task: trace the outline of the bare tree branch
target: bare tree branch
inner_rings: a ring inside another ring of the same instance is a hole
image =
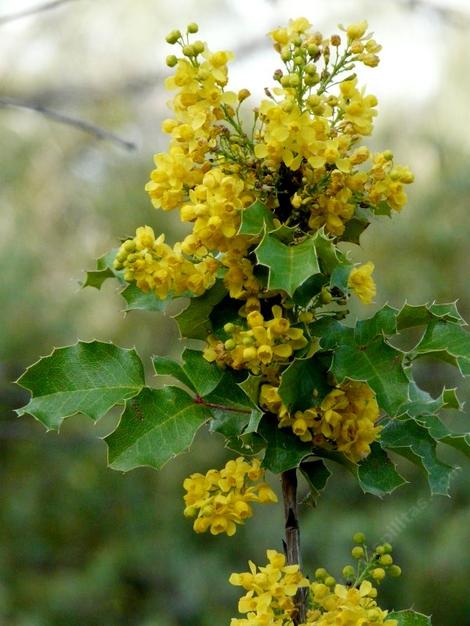
[[[51,0],[50,2],[46,2],[21,11],[16,12],[5,16],[0,16],[0,26],[11,22],[56,8],[62,5],[76,0]]]
[[[107,140],[115,143],[128,150],[136,150],[136,144],[132,142],[125,140],[113,133],[97,126],[87,121],[72,117],[68,115],[55,111],[36,103],[23,101],[7,97],[0,97],[0,108],[10,108],[30,110],[41,114],[46,117],[56,122],[73,127],[92,135],[97,139],[102,140]]]

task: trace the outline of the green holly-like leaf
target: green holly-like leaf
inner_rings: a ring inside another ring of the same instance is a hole
[[[314,240],[315,246],[323,274],[331,274],[339,264],[343,263],[345,259],[344,254],[340,252],[332,239],[326,235],[323,228],[315,233]]]
[[[397,314],[397,329],[400,330],[418,326],[426,325],[434,320],[438,320],[445,321],[459,325],[464,325],[465,322],[458,312],[455,301],[452,303],[435,303],[420,305],[412,305],[407,302]]]
[[[125,410],[115,431],[105,438],[109,451],[109,464],[111,468],[122,471],[128,471],[140,466],[148,466],[159,469],[171,459],[189,448],[199,427],[211,417],[207,408],[197,404],[184,390],[176,387],[168,386],[162,389],[143,388],[139,395],[127,402]]]
[[[435,414],[443,408],[461,410],[462,406],[456,394],[456,389],[450,389],[444,388],[441,394],[438,398],[434,398],[427,392],[423,390],[413,381],[411,380],[409,390],[410,400],[401,407],[401,412],[408,417],[415,417],[424,414]]]
[[[380,335],[389,336],[396,334],[397,330],[397,324],[396,320],[397,310],[392,307],[386,305],[378,311],[370,318],[363,320],[357,321],[354,332],[356,343],[360,345],[367,344]]]
[[[125,311],[137,310],[160,311],[164,310],[168,301],[167,299],[163,300],[159,298],[152,292],[143,292],[137,287],[135,283],[130,283],[121,293],[122,297],[124,298],[127,304]]]
[[[283,371],[279,388],[279,393],[283,401],[292,412],[305,410],[313,406],[317,406],[329,391],[331,391],[331,387],[327,382],[325,369],[316,357],[304,359],[296,359]]]
[[[257,433],[248,433],[226,439],[225,447],[243,456],[250,456],[255,455],[262,451],[266,446],[266,441]]]
[[[409,610],[404,611],[392,612],[387,615],[387,619],[393,620],[391,619],[397,620],[399,626],[431,626],[431,618],[420,613]]]
[[[101,289],[103,283],[109,278],[118,278],[122,283],[122,272],[117,272],[113,267],[113,262],[119,248],[115,248],[97,259],[96,264],[96,269],[87,271],[85,279],[81,284],[83,288],[89,286],[97,289]]]
[[[359,245],[360,243],[360,236],[370,224],[370,213],[366,209],[356,208],[356,213],[354,217],[346,223],[344,232],[341,237],[342,241],[350,242]]]
[[[269,232],[275,229],[274,216],[272,212],[261,202],[258,200],[242,211],[241,216],[241,226],[240,224],[239,234],[256,236],[264,232],[264,231]]]
[[[461,326],[440,321],[430,323],[421,340],[415,348],[413,353],[416,357],[425,356],[430,356],[442,360],[458,367],[463,376],[470,376],[470,333]]]
[[[356,472],[359,484],[363,491],[381,497],[392,492],[399,487],[408,482],[398,472],[395,466],[388,457],[386,453],[381,447],[379,443],[376,442],[372,444],[370,454],[362,461],[357,466]]]
[[[103,416],[112,407],[137,395],[145,384],[143,367],[140,359],[135,350],[123,349],[108,343],[94,341],[89,343],[79,341],[76,345],[55,349],[50,356],[42,358],[28,369],[18,381],[20,385],[31,391],[33,397],[27,405],[17,411],[18,415],[31,414],[49,429],[58,429],[63,419],[77,413],[83,413],[96,420]]]
[[[337,265],[331,274],[330,281],[330,287],[339,289],[344,293],[348,291],[348,282],[350,273],[354,266],[350,263],[345,262]]]
[[[211,406],[211,412],[214,416],[209,428],[215,432],[219,432],[229,438],[249,432],[255,432],[262,417],[262,413],[259,408],[255,405],[241,388],[232,374],[228,371],[222,371],[223,375],[217,387],[210,393],[204,397],[204,401]]]
[[[429,485],[432,495],[448,495],[451,475],[456,469],[437,459],[436,453],[436,442],[426,428],[413,419],[406,420],[390,420],[381,431],[381,444],[383,448],[390,449],[418,465],[427,473]]]
[[[269,268],[268,290],[283,290],[291,296],[300,285],[311,276],[320,272],[314,239],[310,238],[297,245],[287,245],[267,233],[255,251],[259,263]]]
[[[191,389],[200,396],[205,396],[215,389],[223,377],[223,370],[215,364],[209,362],[205,359],[201,351],[186,349],[182,355],[183,364],[181,364],[167,357],[157,356],[153,357],[153,363],[157,374],[162,375],[169,375],[177,379]]]
[[[312,299],[320,293],[322,289],[322,287],[326,285],[328,281],[326,276],[322,274],[315,274],[303,282],[295,291],[292,298],[295,304],[304,307],[308,306]]]
[[[394,416],[400,414],[400,408],[408,399],[409,380],[403,368],[403,353],[389,345],[381,337],[377,337],[369,343],[364,345],[352,344],[339,345],[334,353],[331,369],[339,383],[347,379],[367,382],[376,394],[378,403],[389,415]]]
[[[266,442],[266,449],[263,461],[263,466],[274,473],[280,473],[298,466],[301,461],[307,456],[313,453],[311,444],[303,442],[291,431],[285,428],[279,429],[276,416],[268,414],[262,420],[259,426],[258,432]]]
[[[455,448],[470,458],[470,433],[454,433],[443,423],[437,415],[422,415],[415,418],[417,422],[428,429],[432,438],[440,442]]]
[[[310,460],[302,461],[299,466],[300,471],[304,477],[309,487],[310,497],[313,504],[315,505],[321,493],[324,489],[331,474],[331,472],[322,460],[317,459],[315,460]]]
[[[221,301],[227,293],[222,281],[217,281],[214,286],[202,295],[198,297],[191,298],[190,302],[187,308],[177,315],[175,317],[182,337],[205,340],[212,329],[212,325],[209,317],[211,312],[215,305]]]

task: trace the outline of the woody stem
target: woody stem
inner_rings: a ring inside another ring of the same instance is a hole
[[[285,520],[285,537],[284,546],[288,565],[297,564],[302,568],[300,544],[300,533],[297,508],[297,481],[296,468],[285,471],[281,474],[281,478]],[[305,623],[307,610],[307,595],[305,589],[299,589],[296,595],[295,600],[297,611],[294,617],[294,624],[300,624]]]

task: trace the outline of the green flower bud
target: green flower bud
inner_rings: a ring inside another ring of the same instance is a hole
[[[328,572],[323,568],[317,568],[315,572],[315,578],[320,580],[324,579],[328,576]]]
[[[385,554],[385,549],[383,545],[378,545],[375,550],[376,554],[381,555]]]
[[[225,341],[224,346],[226,350],[233,350],[236,346],[236,344],[234,340],[233,339],[229,339]]]
[[[198,32],[199,28],[198,24],[193,22],[187,26],[187,32],[191,34],[194,34]]]
[[[195,51],[193,45],[184,45],[182,49],[183,54],[188,57],[192,57],[195,56]]]
[[[205,47],[204,42],[203,42],[199,40],[192,44],[192,47],[196,55],[201,53],[204,52]]]
[[[383,565],[387,566],[392,564],[393,563],[393,559],[391,555],[389,554],[385,554],[381,556],[379,560],[380,564]]]
[[[351,553],[353,558],[358,559],[360,559],[364,557],[364,549],[360,546],[356,546],[352,549]]]
[[[181,32],[178,30],[173,30],[167,35],[166,39],[167,43],[171,44],[172,45],[176,43],[179,39],[181,36]]]
[[[348,565],[343,568],[342,573],[343,577],[347,579],[350,579],[355,577],[355,571],[353,566],[349,565]]]
[[[335,577],[329,576],[325,579],[325,585],[327,585],[329,587],[333,587],[336,583]]]
[[[401,568],[397,565],[392,565],[389,570],[390,575],[393,577],[398,577],[400,576],[402,572]]]
[[[362,544],[365,543],[365,537],[364,533],[360,532],[358,532],[354,534],[352,538],[354,543],[358,544]]]
[[[372,572],[371,574],[374,579],[378,581],[380,581],[384,579],[386,575],[385,570],[382,568],[375,568]]]
[[[393,550],[392,545],[389,543],[385,543],[383,544],[384,552],[387,553],[391,553]]]
[[[168,67],[172,67],[176,66],[177,62],[177,57],[174,55],[170,55],[166,57],[166,63]]]

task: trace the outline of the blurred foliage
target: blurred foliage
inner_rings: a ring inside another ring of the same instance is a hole
[[[266,547],[280,548],[282,529],[281,508],[262,510],[233,538],[196,536],[182,514],[182,479],[186,474],[222,464],[227,456],[217,435],[200,435],[191,453],[157,473],[143,468],[124,476],[105,468],[105,444],[98,439],[112,429],[116,414],[96,428],[83,416],[67,421],[60,436],[48,434],[32,420],[17,421],[11,410],[23,403],[22,392],[10,384],[26,365],[56,346],[94,337],[138,348],[142,355],[179,353],[180,347],[174,322],[158,313],[135,312],[123,317],[124,302],[109,284],[100,292],[78,289],[83,269],[138,225],[149,223],[177,238],[178,228],[172,217],[153,212],[143,191],[152,153],[163,140],[158,129],[165,99],[160,84],[162,41],[165,31],[183,21],[206,21],[207,36],[233,20],[233,47],[245,30],[251,38],[255,26],[229,3],[201,2],[170,6],[143,0],[133,3],[120,0],[109,24],[109,5],[83,2],[36,18],[25,32],[40,57],[27,81],[24,69],[30,56],[25,51],[16,58],[13,44],[2,57],[10,63],[1,87],[6,94],[38,94],[44,102],[116,130],[129,139],[141,137],[142,149],[134,155],[24,112],[0,110],[0,261],[1,271],[0,386],[0,624],[11,626],[207,626],[228,623],[236,608],[236,591],[224,582],[231,571],[241,571],[249,558],[261,561]],[[445,67],[435,94],[409,110],[404,103],[385,108],[376,142],[390,147],[419,174],[407,208],[391,222],[383,218],[365,234],[362,258],[375,260],[379,295],[377,304],[460,299],[461,313],[469,320],[468,260],[470,181],[468,174],[469,146],[461,136],[462,115],[469,111],[469,88],[463,84],[468,60],[463,52],[466,33],[446,30]],[[412,483],[383,501],[362,495],[346,473],[330,485],[317,510],[303,508],[304,557],[309,571],[320,565],[338,569],[347,555],[351,533],[361,528],[372,541],[392,540],[405,577],[384,584],[385,604],[394,608],[414,607],[433,616],[433,626],[470,625],[469,556],[465,549],[470,509],[469,471],[455,475],[452,500],[428,497],[424,478],[410,466],[403,469]],[[437,394],[441,383],[460,384],[451,368],[422,365],[421,378],[430,391]],[[350,2],[342,20],[378,15],[375,3],[366,2],[352,11]],[[394,23],[405,23],[410,15],[400,12]],[[332,3],[320,2],[322,16]]]

